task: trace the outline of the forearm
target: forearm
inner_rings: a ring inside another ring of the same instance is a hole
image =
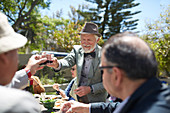
[[[113,113],[113,112],[116,108],[118,104],[119,103],[107,103],[102,102],[98,103],[91,103],[90,109],[90,113]]]
[[[75,63],[76,57],[75,53],[76,54],[74,47],[71,52],[65,57],[62,59],[58,60],[58,61],[61,65],[61,70],[74,66],[76,62]]]

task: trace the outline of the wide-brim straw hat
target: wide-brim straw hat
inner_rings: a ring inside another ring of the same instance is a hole
[[[80,33],[78,33],[79,35],[82,34],[93,34],[99,36],[97,37],[101,37],[101,35],[98,31],[98,26],[95,24],[91,22],[86,22],[84,26],[84,27]]]
[[[7,19],[7,16],[1,12],[0,13],[0,54],[12,50],[19,48],[25,45],[27,41],[27,38],[23,36],[20,34],[16,33],[10,25]]]

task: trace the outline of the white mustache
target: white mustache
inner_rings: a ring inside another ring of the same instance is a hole
[[[91,45],[87,45],[83,44],[84,47],[91,47]]]

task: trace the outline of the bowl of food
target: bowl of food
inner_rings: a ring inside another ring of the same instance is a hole
[[[55,104],[56,100],[52,99],[47,99],[45,100],[41,100],[41,101],[44,106],[44,107],[48,109],[48,111],[52,111]]]

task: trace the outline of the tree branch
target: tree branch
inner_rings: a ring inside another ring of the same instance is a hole
[[[35,0],[31,5],[31,7],[28,12],[24,15],[20,14],[22,13],[20,10],[19,17],[13,25],[14,30],[17,31],[18,31],[18,29],[21,24],[21,23],[24,19],[26,17],[29,15],[30,15],[30,14],[34,8],[37,4],[39,0]],[[26,3],[25,1],[24,8],[26,4]],[[27,1],[28,0],[26,0],[26,1]],[[23,11],[23,8],[22,9]]]
[[[9,12],[8,14],[6,13],[4,14],[9,18],[14,22],[16,21],[9,15]],[[3,12],[6,12],[4,9],[3,8]]]
[[[22,12],[25,8],[27,1],[28,0],[25,0],[24,6],[21,8],[19,9],[21,9],[19,13],[18,18],[21,17],[22,15]],[[20,15],[21,15],[21,16],[20,16]]]

